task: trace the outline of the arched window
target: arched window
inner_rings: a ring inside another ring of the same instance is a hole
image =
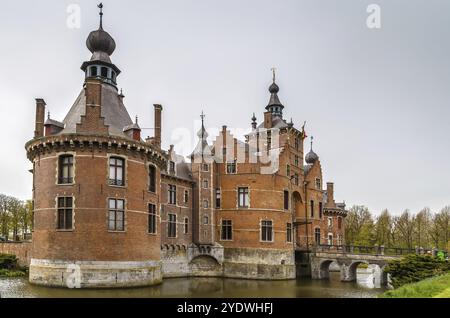
[[[321,233],[320,228],[315,228],[315,234],[314,232],[315,238],[315,242],[317,245],[321,245],[320,244]]]
[[[203,182],[203,187],[204,189],[208,189],[209,187],[209,183],[207,179],[204,179]]]
[[[208,208],[209,206],[209,204],[208,200],[204,200],[203,203],[203,208]]]
[[[209,217],[206,215],[204,215],[203,220],[204,225],[208,225],[209,223]]]
[[[188,234],[189,222],[189,220],[186,216],[184,219],[184,234]]]

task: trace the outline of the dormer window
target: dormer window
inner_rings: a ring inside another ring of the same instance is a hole
[[[175,163],[174,161],[170,161],[169,164],[169,173],[173,174],[174,172],[175,174]]]

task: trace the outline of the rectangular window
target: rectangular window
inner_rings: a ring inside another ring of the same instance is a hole
[[[296,137],[295,139],[294,146],[296,150],[299,150],[299,138]]]
[[[149,167],[149,191],[152,192],[156,192],[156,170],[155,166],[151,165]]]
[[[112,185],[119,186],[123,186],[125,185],[124,180],[124,170],[125,166],[124,163],[124,159],[120,158],[112,157],[109,160],[109,184]]]
[[[105,67],[101,67],[101,76],[106,78],[107,76],[108,78],[108,69]]]
[[[291,178],[289,177],[291,177],[290,173],[291,175],[290,169],[290,165],[287,165],[286,168],[286,173],[287,177]]]
[[[297,155],[295,155],[294,163],[296,167],[297,166],[298,168],[299,164],[299,156]]]
[[[187,217],[185,218],[184,219],[184,234],[188,234],[189,226],[189,221]]]
[[[148,207],[148,214],[149,212],[148,219],[148,233],[152,234],[156,234],[157,232],[156,221],[157,223],[156,206],[153,204],[149,204]]]
[[[169,204],[176,204],[176,186],[174,185],[168,185],[168,192]]]
[[[209,183],[207,179],[204,179],[203,182],[203,187],[204,189],[208,189],[209,187]]]
[[[247,208],[249,204],[249,191],[248,187],[239,187],[238,190],[238,206],[240,207]]]
[[[323,203],[321,202],[319,202],[319,218],[322,219],[323,213]]]
[[[235,174],[236,172],[236,162],[234,161],[232,162],[227,162],[227,166],[226,164],[227,170],[227,174]]]
[[[287,223],[286,232],[286,241],[288,242],[292,242],[292,223]]]
[[[209,165],[207,164],[203,164],[202,167],[202,169],[204,172],[208,172],[209,170]]]
[[[294,176],[294,183],[297,187],[299,184],[299,177],[298,173],[295,173]]]
[[[314,202],[312,199],[310,202],[310,214],[311,218],[314,218]]]
[[[315,243],[318,245],[320,245],[321,234],[320,233],[320,228],[315,228]]]
[[[184,193],[184,203],[188,203],[189,201],[189,194],[188,190],[185,190]]]
[[[209,209],[209,201],[207,200],[203,200],[203,208],[207,209],[208,207]]]
[[[176,226],[177,228],[176,219],[176,214],[168,214],[168,237],[171,238],[175,238],[176,236],[177,231]]]
[[[337,245],[342,246],[343,244],[342,236],[341,235],[337,235]]]
[[[264,241],[272,242],[273,240],[273,232],[272,221],[263,220],[265,221],[261,221],[261,240]]]
[[[221,233],[221,240],[232,240],[232,220],[222,220]]]
[[[338,229],[341,229],[342,227],[342,217],[338,217]]]
[[[315,183],[316,189],[321,190],[321,182],[320,178],[316,178],[315,181]]]
[[[287,210],[289,209],[289,191],[286,191],[285,189],[284,194],[284,209]]]
[[[124,205],[125,201],[122,199],[109,199],[109,210],[108,215],[109,213],[108,224],[108,230],[115,231],[124,231],[124,215],[125,217]]]
[[[221,206],[221,191],[220,189],[216,189],[215,193],[216,203],[216,208],[220,208]]]
[[[328,245],[333,245],[333,234],[329,233],[328,236]]]
[[[328,217],[328,227],[331,228],[333,224],[333,220],[332,217]]]
[[[71,155],[63,155],[59,157],[59,172],[58,183],[61,184],[69,184],[73,183],[73,156]]]
[[[57,228],[60,229],[69,230],[67,229],[72,229],[72,225],[73,205],[73,198],[71,197],[59,197],[57,201],[58,205]]]
[[[271,131],[269,131],[271,130],[267,131],[267,150],[269,151],[271,148],[272,144]]]

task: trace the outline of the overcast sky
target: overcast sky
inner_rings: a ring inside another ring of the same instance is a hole
[[[401,1],[329,0],[269,0],[176,0],[120,1],[104,0],[104,27],[115,39],[117,48],[111,59],[122,71],[118,79],[118,86],[123,88],[126,105],[131,116],[139,115],[141,127],[153,127],[153,103],[163,103],[163,145],[175,144],[179,152],[188,154],[191,142],[179,146],[176,134],[183,129],[193,131],[202,109],[206,112],[206,125],[214,132],[213,127],[249,128],[253,111],[260,121],[269,98],[268,87],[271,82],[271,67],[276,67],[280,98],[285,107],[284,118],[292,119],[298,128],[307,120],[307,134],[315,137],[314,150],[320,155],[325,181],[335,181],[335,198],[350,205],[366,204],[375,214],[386,208],[397,215],[407,208],[415,212],[428,205],[434,212],[450,204],[450,0]],[[91,56],[85,45],[87,34],[98,27],[98,12],[94,1],[54,1],[3,1],[0,13],[0,131],[2,151],[0,158],[0,192],[26,199],[31,197],[31,164],[27,160],[23,144],[34,135],[35,97],[45,98],[54,119],[62,120],[82,88],[84,76],[79,66]],[[381,7],[381,29],[368,29],[366,7],[373,2]],[[67,6],[73,3],[81,7],[81,28],[68,28]]]

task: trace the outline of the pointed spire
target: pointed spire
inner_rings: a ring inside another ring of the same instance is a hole
[[[310,147],[310,151],[314,150],[313,149],[313,146],[312,148],[313,144],[313,140],[314,138],[315,137],[311,136]]]
[[[252,124],[251,125],[253,129],[256,129],[257,125],[257,122],[256,121],[257,119],[254,112],[253,115],[251,119],[252,120]]]
[[[102,23],[103,13],[102,8],[103,10],[103,4],[101,3],[98,5],[97,6],[100,10],[99,14],[100,18],[100,22],[99,29],[103,30]]]
[[[292,118],[292,116],[289,123],[288,122],[288,127],[293,127],[294,125]]]
[[[137,126],[138,122],[138,117],[136,114],[135,119],[135,123]]]
[[[50,111],[48,111],[47,114],[47,118],[50,119]]]

